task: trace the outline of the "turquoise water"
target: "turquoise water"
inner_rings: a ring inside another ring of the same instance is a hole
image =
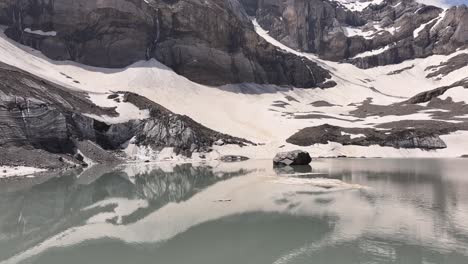
[[[79,171],[31,179],[0,181],[0,263],[81,263],[161,263],[176,264],[255,263],[468,263],[468,163],[462,159],[444,160],[354,159],[314,160],[312,166],[298,169],[273,170],[269,161],[251,161],[242,163],[194,164],[173,165],[167,164],[120,166],[98,166],[83,172]]]

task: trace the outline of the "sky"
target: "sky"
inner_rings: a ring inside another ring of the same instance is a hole
[[[464,4],[468,5],[468,0],[418,0],[418,2],[443,7],[448,7],[454,5],[459,5]]]

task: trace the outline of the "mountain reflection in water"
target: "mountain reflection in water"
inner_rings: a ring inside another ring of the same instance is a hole
[[[273,170],[269,161],[251,161],[240,163],[198,164],[139,164],[115,166],[98,165],[83,172],[70,172],[42,179],[1,182],[0,187],[0,263],[7,263],[175,263],[311,263],[396,263],[468,263],[468,178],[464,176],[468,165],[462,160],[452,160],[345,159],[313,161],[311,168]]]

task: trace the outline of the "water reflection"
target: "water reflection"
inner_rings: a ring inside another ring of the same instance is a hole
[[[0,261],[25,250],[54,235],[73,227],[94,222],[99,220],[115,224],[128,224],[141,218],[170,202],[179,202],[192,196],[197,192],[219,181],[247,173],[242,169],[232,172],[215,172],[212,168],[205,166],[193,166],[189,164],[183,164],[170,167],[170,172],[163,167],[155,165],[130,165],[117,168],[103,165],[98,165],[83,172],[79,171],[69,172],[64,175],[55,175],[46,181],[35,185],[27,178],[20,181],[6,182],[1,183],[3,190],[0,194],[0,226],[1,230],[0,243]]]
[[[269,162],[256,161],[212,166],[185,164],[180,165],[158,164],[132,165],[117,167],[97,166],[83,172],[71,173],[33,184],[15,182],[15,188],[9,188],[7,183],[1,184],[6,191],[0,192],[0,260],[4,263],[94,263],[300,263],[380,263],[468,263],[468,205],[467,180],[462,174],[468,167],[462,160],[357,160],[321,160],[306,168],[274,170]]]

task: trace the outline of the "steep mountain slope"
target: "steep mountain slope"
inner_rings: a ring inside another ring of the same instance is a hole
[[[136,155],[143,159],[152,158],[139,149],[150,148],[150,153],[158,153],[165,147],[172,147],[174,152],[169,154],[191,157],[194,152],[206,152],[215,142],[243,145],[250,142],[216,132],[201,125],[186,116],[177,115],[150,100],[136,94],[125,92],[117,92],[102,94],[90,94],[63,87],[8,65],[1,63],[0,68],[0,148],[1,153],[0,164],[31,165],[42,168],[73,167],[84,162],[88,163],[101,162],[115,162],[122,160],[117,156],[104,150],[118,150],[131,145]],[[60,71],[62,76],[68,79],[73,78]],[[39,161],[35,154],[43,156]],[[73,83],[80,83],[74,79]]]
[[[43,45],[47,42],[69,41],[66,30],[52,33],[58,22],[39,24],[48,8],[41,7],[38,20],[24,19],[34,7],[27,5],[20,21],[14,25],[31,26],[30,30],[23,29],[19,39],[14,36],[18,30],[11,26],[5,29],[6,34],[26,44],[39,48],[44,54],[30,47],[21,45],[0,32],[0,62],[4,63],[0,84],[5,118],[0,124],[5,129],[0,147],[39,150],[56,155],[79,152],[86,158],[96,157],[96,151],[101,149],[116,150],[127,158],[150,160],[178,159],[184,156],[194,160],[218,158],[224,154],[243,155],[252,158],[272,158],[276,152],[301,147],[309,151],[314,156],[379,156],[386,157],[415,156],[431,156],[456,157],[467,154],[468,120],[468,50],[451,36],[444,46],[446,55],[432,55],[432,51],[416,59],[388,55],[394,62],[382,61],[386,66],[362,69],[352,64],[327,61],[319,51],[315,54],[298,51],[304,47],[290,45],[288,38],[275,39],[281,31],[267,31],[262,26],[270,17],[269,13],[261,14],[260,3],[228,1],[209,8],[224,10],[221,16],[236,17],[242,32],[236,32],[233,36],[248,34],[257,48],[269,50],[274,53],[255,51],[252,60],[268,61],[268,67],[277,74],[286,69],[293,77],[286,82],[252,80],[249,76],[234,80],[218,72],[218,53],[201,52],[206,48],[223,50],[228,55],[251,52],[243,41],[234,53],[221,48],[230,41],[215,41],[224,26],[199,27],[200,14],[185,14],[188,2],[162,3],[150,1],[152,9],[139,1],[118,0],[115,8],[127,8],[127,4],[142,10],[151,10],[157,13],[160,28],[157,47],[146,60],[129,54],[127,63],[134,62],[124,68],[108,68],[89,66],[79,63],[85,56],[92,56],[83,45],[80,53],[83,57],[52,59]],[[376,6],[386,9],[404,5],[403,14],[415,6],[424,9],[424,14],[414,13],[421,22],[435,15],[443,24],[442,12],[463,11],[465,7],[443,11],[434,7],[427,7],[408,1],[364,1],[351,5],[346,1],[322,1],[329,13],[338,12],[347,24],[356,19],[379,26],[382,21],[373,19]],[[49,149],[42,146],[40,136],[37,143],[21,126],[29,123],[22,119],[28,104],[35,111],[41,111],[45,101],[50,117],[30,122],[40,130],[33,135],[51,135],[61,143],[57,147],[71,146],[64,149]],[[325,89],[300,89],[298,83],[310,83],[310,78],[321,72],[328,76],[325,81],[335,86]],[[104,35],[115,34],[125,38],[125,32],[114,27],[127,26],[112,20],[118,18],[126,21],[126,16],[109,15],[109,20]],[[198,62],[181,71],[185,64],[171,64],[173,48]],[[291,58],[307,69],[309,75],[296,75],[294,67],[290,68],[284,58]],[[207,86],[205,77],[221,80],[227,85]],[[2,21],[8,21],[8,4],[2,4]],[[114,7],[114,3],[109,7],[89,7],[92,11],[107,12]],[[89,33],[90,42],[94,42],[102,36],[93,31]],[[454,25],[448,23],[444,29],[452,33]],[[320,21],[327,23],[335,18],[326,16]],[[8,134],[18,136],[15,145]],[[385,52],[364,57],[387,56]],[[4,164],[14,164],[14,158],[10,158]],[[255,11],[257,19],[247,17]],[[330,51],[336,48],[324,42]],[[293,84],[289,86],[274,85],[280,83]],[[395,36],[399,34],[399,27],[395,27]],[[162,31],[171,19],[171,26]],[[296,6],[292,3],[286,5],[290,9]],[[101,50],[99,56],[110,54]],[[279,68],[269,62],[282,64]],[[16,127],[18,132],[8,130]],[[4,149],[3,153],[14,153]],[[251,76],[259,76],[257,71]]]
[[[426,6],[411,0],[366,0],[362,1],[346,0],[333,0],[329,1],[315,0],[310,1],[292,0],[279,3],[272,1],[243,0],[247,6],[252,6],[251,1],[256,2],[255,8],[250,8],[250,14],[256,17],[260,25],[270,32],[272,36],[291,48],[318,54],[323,59],[338,61],[348,61],[362,68],[399,63],[405,60],[425,57],[435,54],[448,54],[468,45],[468,8],[464,6],[455,6],[447,10],[431,6]]]
[[[332,83],[325,84],[330,74],[312,62],[303,60],[293,55],[282,53],[256,35],[247,16],[236,0],[231,1],[217,0],[201,1],[195,0],[183,1],[105,0],[100,1],[76,0],[35,1],[19,0],[6,2],[0,8],[0,18],[8,27],[6,34],[17,41],[42,51],[48,57],[57,60],[71,60],[94,66],[114,68],[123,67],[140,60],[155,58],[178,73],[196,82],[211,85],[246,82],[269,83],[302,87],[332,86]]]

